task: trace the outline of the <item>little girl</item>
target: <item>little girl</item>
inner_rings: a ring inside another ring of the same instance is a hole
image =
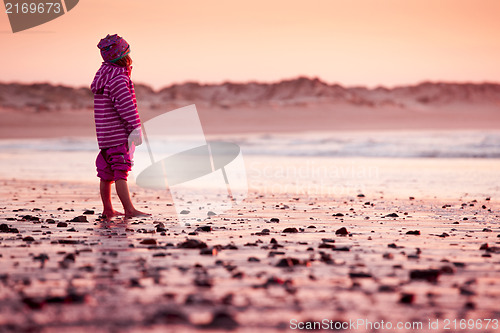
[[[127,181],[128,173],[131,169],[134,146],[142,143],[140,128],[141,124],[137,108],[134,86],[130,78],[132,61],[129,55],[130,51],[130,46],[124,39],[115,34],[104,37],[97,45],[104,61],[96,74],[91,86],[94,97],[94,114],[97,138],[100,150],[96,160],[97,175],[100,179],[100,193],[104,208],[102,216],[108,220],[114,216],[123,214],[114,210],[111,201],[111,185],[114,181],[116,190],[125,212],[125,217],[150,216],[134,208],[130,196]],[[129,146],[129,136],[131,141]]]

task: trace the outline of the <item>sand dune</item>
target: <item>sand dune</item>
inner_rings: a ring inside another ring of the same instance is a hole
[[[187,105],[196,103],[206,134],[232,133],[358,130],[455,129],[500,129],[500,84],[423,83],[412,86],[370,89],[363,87],[346,88],[339,85],[330,85],[320,80],[301,77],[296,79],[270,83],[228,83],[208,85],[193,82],[172,85],[156,92],[147,85],[136,84],[136,89],[140,114],[143,121],[165,112]],[[42,84],[0,84],[0,110],[2,117],[0,124],[0,138],[79,136],[94,136],[92,93],[86,88],[75,88]]]

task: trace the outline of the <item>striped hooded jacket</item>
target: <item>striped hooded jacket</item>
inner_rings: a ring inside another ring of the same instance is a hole
[[[139,128],[139,136],[141,123],[137,109],[137,105],[134,87],[127,68],[116,65],[111,63],[103,62],[94,79],[91,85],[91,90],[94,95],[94,114],[98,144],[100,149],[114,147],[128,142],[128,136],[134,129]]]

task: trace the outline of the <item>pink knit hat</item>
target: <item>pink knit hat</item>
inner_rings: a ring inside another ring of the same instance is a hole
[[[108,34],[105,38],[101,39],[97,46],[100,50],[101,55],[104,61],[110,62],[114,62],[124,57],[130,53],[130,45],[121,37],[116,34],[114,35],[110,35]]]

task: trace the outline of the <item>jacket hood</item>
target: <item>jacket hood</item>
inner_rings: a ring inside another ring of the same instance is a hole
[[[102,94],[107,83],[113,78],[119,75],[124,74],[129,76],[129,72],[127,68],[123,67],[107,62],[103,62],[100,68],[97,72],[91,85],[91,91],[95,94]]]

